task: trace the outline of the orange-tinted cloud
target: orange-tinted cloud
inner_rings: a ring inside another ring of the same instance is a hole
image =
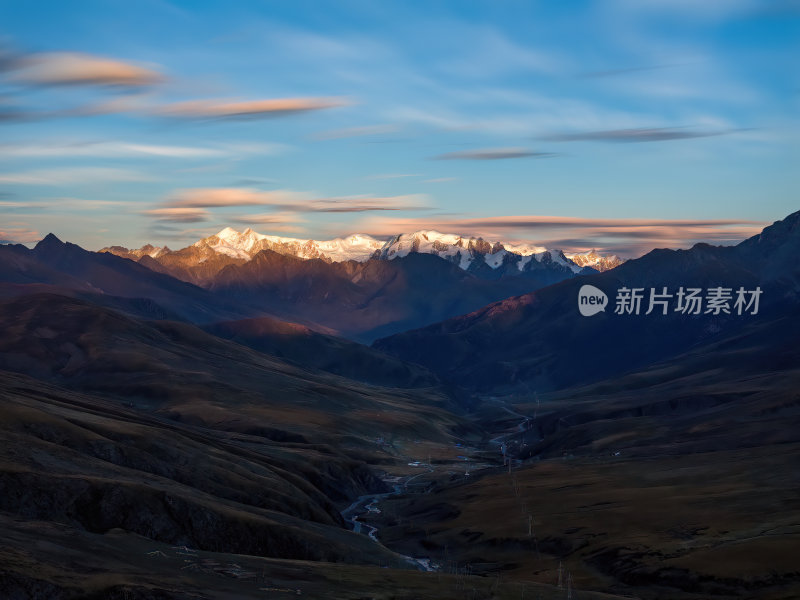
[[[268,206],[283,211],[333,213],[410,210],[425,209],[426,199],[423,195],[408,195],[385,197],[357,196],[347,197],[315,198],[311,194],[289,190],[262,191],[250,188],[196,188],[176,191],[162,206],[169,208],[214,208],[244,206]]]
[[[28,243],[40,240],[43,237],[36,231],[25,228],[7,228],[3,229],[0,229],[0,243]]]
[[[100,85],[133,87],[150,86],[164,81],[164,76],[155,70],[124,61],[80,53],[60,52],[29,54],[14,61],[7,69],[12,72],[10,79],[17,82],[44,85]]]
[[[285,115],[326,109],[343,106],[350,104],[349,100],[342,98],[312,98],[289,98],[243,101],[217,100],[195,100],[170,104],[160,108],[155,112],[163,116],[193,119],[236,119],[259,118]]]

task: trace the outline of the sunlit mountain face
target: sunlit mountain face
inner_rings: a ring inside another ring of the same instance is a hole
[[[800,597],[797,478],[800,455],[800,225],[794,56],[800,54],[800,11],[787,2],[420,3],[394,2],[193,3],[173,0],[141,3],[0,4],[0,599],[214,600],[301,597],[325,599],[787,599]]]

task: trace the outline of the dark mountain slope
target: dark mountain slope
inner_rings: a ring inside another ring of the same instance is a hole
[[[0,481],[3,491],[0,510],[35,525],[40,522],[57,523],[81,531],[103,534],[119,529],[158,542],[215,551],[312,560],[403,563],[365,538],[344,529],[344,524],[325,488],[333,490],[377,484],[363,465],[339,453],[322,453],[310,445],[285,448],[262,437],[234,436],[174,422],[123,407],[102,397],[74,392],[4,371],[0,380]]]
[[[223,322],[205,326],[204,330],[220,338],[227,339],[300,366],[310,367],[339,375],[354,380],[377,385],[406,388],[413,387],[430,387],[438,385],[436,377],[426,369],[403,361],[355,342],[316,332],[302,325],[262,317],[262,318]]]
[[[72,243],[64,243],[50,233],[31,250],[21,246],[0,246],[0,280],[7,283],[30,284],[50,284],[71,290],[129,298],[146,298],[189,321],[208,322],[254,315],[251,308],[247,314],[230,302],[223,301],[207,291],[164,274],[155,272],[135,262],[107,253],[89,252]]]
[[[55,295],[41,294],[0,302],[0,330],[5,331],[0,343],[0,368],[23,373],[85,391],[101,392],[139,407],[182,420],[227,430],[256,433],[283,439],[338,440],[352,435],[370,438],[386,429],[407,430],[411,436],[424,431],[434,437],[446,436],[447,427],[456,423],[447,412],[437,409],[450,401],[434,387],[406,391],[376,387],[322,372],[299,367],[214,336],[188,324],[165,321],[141,321],[83,301]]]
[[[605,273],[572,279],[523,296],[510,298],[470,314],[418,330],[376,341],[374,347],[409,361],[427,366],[442,378],[478,391],[553,390],[627,373],[736,333],[740,328],[752,323],[782,317],[798,318],[800,314],[800,263],[796,259],[800,242],[800,213],[795,213],[735,247],[717,247],[701,244],[689,250],[657,250]],[[660,292],[664,286],[674,295],[680,286],[706,289],[719,286],[751,290],[760,285],[762,292],[759,314],[684,314],[674,311],[674,297],[665,316],[659,307],[647,316],[650,287]],[[578,314],[578,291],[585,284],[593,285],[608,294],[608,309],[589,318]],[[645,289],[640,315],[614,314],[616,291],[624,287]]]
[[[246,264],[225,266],[209,285],[209,289],[223,296],[290,320],[308,320],[322,325],[343,336],[361,341],[370,341],[376,337],[417,327],[451,316],[468,312],[489,302],[538,288],[571,275],[567,270],[557,276],[548,270],[532,271],[513,277],[503,277],[492,280],[478,277],[437,256],[414,253],[390,261],[373,259],[360,263],[354,261],[331,263],[316,259],[305,260],[264,250]]]

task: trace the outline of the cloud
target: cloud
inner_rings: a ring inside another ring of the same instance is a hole
[[[538,245],[570,251],[582,251],[592,249],[635,257],[657,247],[681,248],[701,242],[723,244],[735,243],[759,232],[765,224],[759,221],[728,219],[703,220],[639,219],[595,219],[571,217],[530,215],[475,218],[463,218],[442,215],[429,218],[387,218],[369,217],[357,223],[357,229],[375,236],[384,236],[424,229],[430,229],[467,236],[480,236],[490,240],[529,240]]]
[[[263,191],[250,188],[194,188],[175,191],[163,205],[170,207],[214,208],[225,207],[232,207],[262,205],[279,206],[289,206],[306,200],[304,195],[289,190]]]
[[[246,119],[272,117],[339,107],[349,105],[350,101],[344,98],[329,97],[311,98],[290,98],[244,101],[210,100],[195,100],[176,103],[164,106],[156,110],[157,114],[169,117],[193,119]]]
[[[391,125],[375,125],[371,126],[366,126],[346,128],[321,132],[316,134],[314,138],[318,140],[332,140],[357,137],[362,137],[395,133],[401,129],[397,126]]]
[[[386,174],[379,174],[367,176],[366,175],[365,179],[370,180],[382,180],[395,179],[415,177],[419,177],[423,176],[419,174],[390,173]]]
[[[245,215],[226,219],[227,222],[250,226],[268,225],[271,232],[283,232],[298,233],[304,231],[303,227],[297,224],[304,221],[295,213],[290,213],[283,212],[276,213]]]
[[[53,112],[44,116],[57,117],[84,117],[126,113],[141,113],[151,109],[154,101],[152,92],[139,89],[134,93],[130,93],[99,101],[86,104],[73,108]]]
[[[636,128],[559,134],[547,136],[540,138],[549,141],[569,142],[574,141],[587,141],[621,143],[653,142],[700,138],[724,135],[731,131],[694,131],[683,128],[665,128]]]
[[[385,197],[363,196],[318,198],[308,193],[289,190],[264,191],[250,188],[195,188],[179,190],[173,194],[161,205],[166,208],[212,208],[254,206],[268,206],[280,210],[292,212],[304,212],[335,213],[381,211],[418,210],[427,208],[427,198],[422,195],[406,195]]]
[[[138,157],[151,157],[185,159],[225,157],[247,154],[263,154],[268,155],[282,153],[287,147],[281,144],[223,144],[216,147],[176,146],[113,141],[111,142],[93,142],[21,144],[0,144],[0,157],[19,158],[79,157],[125,158]]]
[[[479,78],[494,77],[513,73],[550,75],[563,73],[566,65],[564,58],[548,51],[518,42],[507,36],[505,32],[492,26],[482,25],[471,25],[457,20],[441,23],[432,22],[431,27],[440,27],[453,35],[462,39],[469,40],[468,44],[453,46],[458,50],[450,57],[438,62],[437,67],[441,72],[459,77]],[[441,31],[430,31],[427,33],[441,35]]]
[[[579,78],[593,79],[598,78],[615,77],[635,73],[639,73],[659,70],[683,66],[690,63],[674,63],[667,64],[611,69],[597,71],[585,72],[578,75]]]
[[[381,197],[358,196],[354,197],[328,198],[315,200],[308,204],[306,211],[311,212],[344,213],[378,211],[424,210],[428,209],[425,196],[421,194],[410,194],[397,196]]]
[[[229,221],[240,224],[287,224],[296,223],[302,220],[297,214],[293,213],[282,212],[280,213],[273,213],[246,215],[230,218]]]
[[[85,143],[59,144],[24,144],[20,145],[0,144],[0,156],[19,158],[76,157],[122,157],[153,156],[165,158],[202,158],[223,156],[225,153],[217,149],[197,147],[165,146],[161,145],[118,142],[87,142]]]
[[[427,179],[422,182],[424,183],[439,183],[452,182],[457,180],[457,178],[455,177],[439,177],[441,178],[437,178]]]
[[[13,107],[9,108],[0,109],[0,123],[6,122],[10,123],[15,122],[25,122],[34,121],[42,117],[41,115],[33,111],[31,111]]]
[[[154,217],[159,221],[164,222],[187,223],[207,221],[210,217],[210,213],[206,210],[199,208],[164,207],[147,210],[141,212],[144,216]]]
[[[66,208],[72,211],[90,211],[92,212],[117,210],[123,208],[128,208],[140,204],[135,201],[103,200],[99,200],[85,199],[73,197],[45,197],[41,200],[47,204],[40,204],[41,207],[51,208],[53,207]]]
[[[536,152],[523,148],[515,147],[517,148],[490,148],[466,151],[461,151],[442,154],[432,158],[438,160],[496,160],[531,157],[532,158],[544,158],[556,156],[554,153]]]
[[[0,244],[13,243],[28,243],[35,242],[41,239],[43,237],[37,231],[25,228],[0,228]]]
[[[142,173],[126,169],[99,167],[74,167],[68,168],[40,169],[14,173],[0,173],[0,183],[12,184],[35,185],[91,184],[93,183],[114,181],[119,182],[135,182],[154,181],[153,177]]]
[[[5,65],[7,70],[11,72],[9,79],[14,82],[42,85],[92,85],[134,87],[150,86],[160,83],[165,80],[164,76],[156,70],[137,65],[133,63],[81,53],[55,52],[51,53],[27,54]]]
[[[761,4],[769,4],[753,0],[705,0],[701,3],[694,0],[615,0],[611,5],[615,5],[616,9],[630,16],[660,19],[671,17],[682,21],[691,20],[711,22],[720,21],[747,16],[757,12]]]
[[[194,242],[202,238],[208,237],[219,231],[219,226],[214,225],[203,227],[188,228],[184,229],[163,221],[156,221],[147,226],[147,234],[149,238],[167,239],[171,241],[183,242],[187,241]]]

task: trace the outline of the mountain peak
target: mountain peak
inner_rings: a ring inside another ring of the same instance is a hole
[[[43,239],[38,242],[34,248],[34,250],[39,252],[46,251],[53,249],[62,248],[65,244],[57,236],[52,233],[48,233]]]
[[[237,231],[230,227],[226,227],[218,232],[215,236],[221,239],[228,239],[242,235]]]
[[[589,267],[601,272],[613,269],[626,261],[613,254],[604,255],[597,252],[595,248],[589,251],[572,253],[566,253],[565,257],[581,267]]]

